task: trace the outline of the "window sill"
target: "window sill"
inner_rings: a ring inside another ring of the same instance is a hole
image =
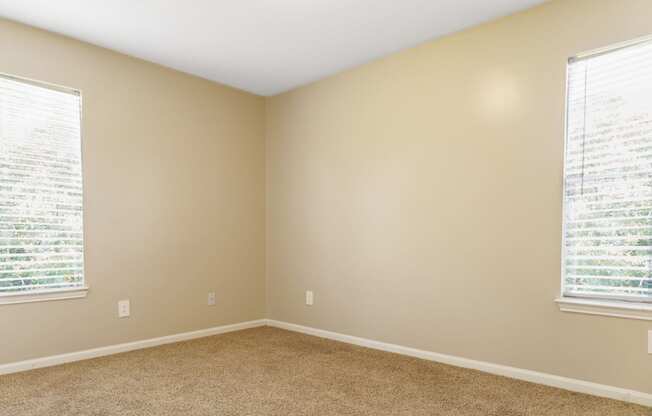
[[[54,301],[87,297],[88,287],[84,287],[82,288],[67,289],[52,291],[45,291],[34,293],[4,294],[0,296],[0,305],[27,303],[49,301]]]
[[[652,304],[617,301],[599,300],[587,299],[564,297],[560,297],[555,300],[559,307],[560,311],[574,313],[605,316],[621,318],[643,320],[648,320],[652,321]]]

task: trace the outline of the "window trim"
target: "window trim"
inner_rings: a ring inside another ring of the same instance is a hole
[[[554,300],[562,312],[576,313],[640,320],[652,321],[652,304],[646,303],[630,302],[614,300],[603,300],[592,298],[578,298],[561,296]]]
[[[566,149],[568,142],[568,130],[569,108],[568,102],[569,82],[569,68],[571,63],[625,48],[652,41],[652,34],[621,42],[604,47],[578,53],[566,59],[566,70],[564,104],[564,138],[563,147],[561,211],[561,251],[560,274],[560,295],[553,301],[558,305],[560,312],[576,313],[620,318],[652,321],[652,302],[645,302],[629,301],[615,298],[611,300],[607,297],[585,297],[565,296],[564,291],[565,282],[564,275],[566,227],[565,215],[566,175]]]
[[[0,306],[7,305],[51,301],[86,298],[89,290],[86,263],[86,235],[87,237],[85,203],[86,197],[84,175],[84,136],[83,127],[84,123],[83,104],[83,93],[81,89],[15,75],[0,71],[0,76],[12,80],[56,91],[75,95],[79,97],[79,138],[80,160],[82,199],[82,238],[83,280],[81,286],[48,290],[43,289],[23,292],[9,293],[0,293]]]
[[[0,305],[4,305],[50,301],[54,301],[70,299],[85,298],[89,290],[89,286],[82,286],[84,287],[46,291],[39,291],[19,293],[4,294],[0,295]]]

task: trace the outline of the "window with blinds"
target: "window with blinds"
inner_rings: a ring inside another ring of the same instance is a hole
[[[84,287],[83,260],[82,190],[80,121],[81,113],[79,92],[0,75],[0,297],[32,293],[53,292]]]
[[[644,41],[618,47],[571,59],[568,66],[567,109],[567,124],[565,158],[563,270],[563,295],[641,302],[652,302],[652,41]]]

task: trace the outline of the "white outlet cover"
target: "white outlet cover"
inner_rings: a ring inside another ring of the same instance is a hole
[[[652,330],[648,331],[648,353],[651,354],[652,354]]]
[[[118,302],[118,314],[119,318],[123,318],[131,316],[130,315],[130,301],[128,300],[122,300]]]
[[[312,306],[314,303],[314,295],[312,291],[306,291],[306,305]]]
[[[208,295],[208,305],[211,306],[215,305],[216,303],[216,296],[215,292],[209,292]]]

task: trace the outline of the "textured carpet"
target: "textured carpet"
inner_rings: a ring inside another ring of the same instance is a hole
[[[272,328],[263,327],[180,343],[0,377],[0,416],[133,415],[324,415],[369,415],[514,416],[518,415],[555,416],[652,416],[652,409],[565,391],[478,372],[349,345]]]

